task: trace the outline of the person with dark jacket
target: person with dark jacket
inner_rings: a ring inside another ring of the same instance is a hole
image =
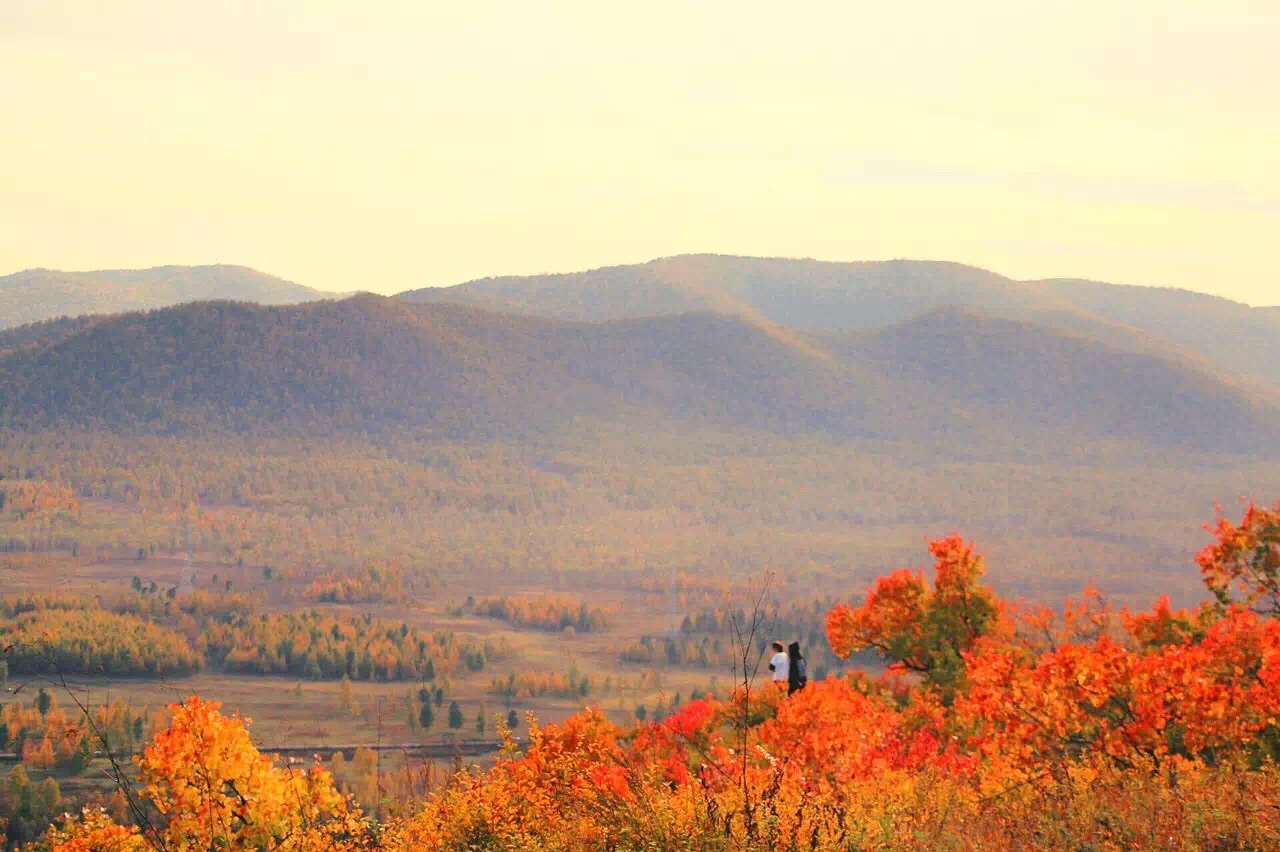
[[[789,697],[807,684],[807,667],[806,662],[800,652],[799,642],[791,642],[787,649],[788,662],[787,671],[787,689]]]

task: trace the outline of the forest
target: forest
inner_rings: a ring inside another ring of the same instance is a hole
[[[199,594],[175,606],[174,600],[149,597],[143,588],[136,599],[124,598],[115,603],[57,596],[0,599],[0,612],[14,612],[14,617],[0,625],[8,670],[14,674],[148,676],[189,674],[203,663],[225,671],[291,675],[316,680],[347,677],[360,680],[429,680],[464,670],[482,672],[487,661],[500,658],[509,651],[506,639],[477,641],[446,631],[428,633],[399,622],[383,622],[366,615],[355,617],[308,611],[254,615],[253,605],[242,598]]]
[[[879,646],[830,643],[827,617],[848,595],[919,561],[922,539],[964,528],[998,567],[986,579],[1029,644],[1032,601],[1059,601],[1091,584],[1101,590],[1090,604],[1131,615],[1148,606],[1151,588],[1168,592],[1170,613],[1198,605],[1204,586],[1185,568],[1205,537],[1200,525],[1220,494],[1264,493],[1280,473],[1268,460],[1186,452],[1174,459],[1132,445],[1101,446],[1071,460],[1014,462],[945,458],[916,445],[834,444],[814,436],[737,435],[713,430],[618,430],[596,423],[590,429],[521,444],[447,441],[414,431],[379,440],[330,434],[306,442],[225,435],[117,435],[109,431],[9,432],[0,437],[0,562],[7,578],[0,606],[6,677],[24,689],[0,703],[26,707],[39,687],[68,705],[65,688],[105,696],[127,689],[136,714],[151,720],[166,705],[195,695],[255,719],[255,744],[336,748],[335,789],[376,826],[415,813],[428,795],[450,788],[448,760],[380,755],[376,742],[446,750],[466,737],[489,743],[481,773],[500,759],[499,722],[516,730],[512,756],[531,753],[535,732],[560,729],[589,708],[624,746],[630,732],[709,706],[729,720],[741,650],[733,631],[750,620],[753,599],[765,589],[756,653],[778,635],[802,643],[816,694],[861,673],[875,680],[890,663]],[[9,842],[35,840],[52,818],[50,780],[59,785],[58,809],[105,806],[117,826],[142,826],[137,814],[121,804],[97,754],[83,773],[53,732],[0,748],[26,775],[4,798],[32,803],[9,821]],[[141,780],[128,757],[146,744],[138,737],[119,741],[128,782]],[[903,667],[926,665],[896,645]],[[773,711],[751,704],[751,720]]]
[[[760,659],[752,639],[763,618],[753,609],[741,647],[744,665],[726,691],[693,699],[661,719],[619,725],[591,707],[555,725],[529,718],[528,742],[518,749],[508,726],[498,725],[503,751],[489,768],[462,771],[395,815],[372,819],[334,781],[347,767],[278,765],[255,747],[245,720],[196,695],[171,706],[171,719],[139,756],[129,822],[92,808],[58,821],[38,848],[65,850],[183,846],[298,849],[615,848],[1028,848],[1263,849],[1280,843],[1280,567],[1280,506],[1248,505],[1238,522],[1220,515],[1196,561],[1206,594],[1195,607],[1116,607],[1092,587],[1059,608],[1006,601],[985,584],[986,563],[973,544],[957,534],[930,541],[931,571],[900,570],[879,577],[862,600],[837,603],[825,615],[825,637],[837,657],[870,650],[888,666],[875,678],[859,673],[816,680],[791,695],[752,678]]]
[[[1217,502],[1268,495],[1280,479],[1280,410],[1246,378],[1218,374],[1166,347],[1107,325],[1100,339],[1014,317],[942,308],[883,329],[781,328],[748,311],[581,322],[366,296],[294,307],[209,303],[0,332],[0,649],[7,745],[0,745],[8,845],[38,841],[59,811],[101,806],[79,830],[151,845],[476,845],[555,846],[551,836],[504,835],[529,814],[492,802],[519,776],[544,804],[559,795],[539,769],[593,779],[595,791],[545,819],[579,846],[632,844],[628,826],[601,817],[651,808],[671,819],[672,839],[697,829],[726,846],[770,846],[793,828],[815,845],[912,844],[903,838],[994,830],[973,803],[1026,801],[976,784],[961,768],[1033,784],[1013,763],[1052,753],[1057,779],[1145,766],[1156,758],[1112,753],[1145,738],[1130,727],[1096,729],[1096,716],[1145,718],[1156,674],[1201,658],[1153,659],[1179,643],[1211,655],[1229,641],[1264,642],[1230,595],[1186,570]],[[252,746],[234,753],[279,782],[262,795],[282,808],[217,838],[183,834],[165,797],[182,788],[182,808],[206,809],[147,745],[186,754],[208,735]],[[1265,749],[1241,747],[1242,721],[1225,740],[1169,728],[1170,753],[1203,768],[1205,783],[1224,783],[1228,753],[1249,784],[1267,784]],[[743,672],[776,639],[800,643],[812,683],[785,703]],[[903,797],[935,788],[947,804],[921,804],[921,820],[876,809],[854,782],[870,775],[863,760],[900,774]],[[1083,664],[1134,683],[1100,701],[1051,680],[1073,647],[1091,649]],[[823,730],[799,776],[767,774],[802,723]],[[1001,739],[1020,723],[991,709],[1011,695],[1063,741]],[[332,834],[308,836],[279,797],[315,795],[304,822]],[[129,733],[103,720],[109,750],[76,717],[127,716]],[[956,530],[978,543],[996,569],[984,575]],[[840,717],[878,719],[879,728],[844,730]],[[843,754],[867,740],[907,749]],[[324,765],[304,778],[293,770],[317,754]],[[445,811],[468,815],[452,829],[433,822]],[[938,580],[918,567],[928,541]],[[812,795],[816,811],[781,815]],[[729,751],[744,764],[731,791]],[[1062,708],[1083,700],[1090,722]]]

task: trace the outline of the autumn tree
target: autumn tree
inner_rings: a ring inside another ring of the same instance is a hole
[[[222,716],[218,704],[194,697],[172,707],[172,725],[158,734],[138,761],[142,796],[160,816],[157,823],[144,828],[116,826],[103,811],[89,812],[50,832],[50,847],[63,850],[170,848],[201,849],[332,849],[363,837],[366,825],[334,787],[329,773],[318,765],[306,770],[281,768],[252,745],[245,718]],[[107,837],[113,841],[110,847],[100,844]]]
[[[873,649],[897,668],[917,673],[949,695],[953,693],[964,669],[963,654],[995,626],[1000,611],[994,594],[979,582],[983,572],[983,561],[961,537],[954,535],[930,543],[929,548],[936,561],[933,588],[928,587],[922,571],[899,570],[877,580],[862,606],[853,608],[841,603],[827,614],[827,636],[834,653],[843,658],[863,649]]]
[[[342,710],[349,715],[354,715],[356,708],[352,685],[349,677],[344,675],[340,683],[339,696],[339,705]]]
[[[1269,508],[1248,504],[1239,526],[1220,516],[1211,531],[1216,540],[1201,551],[1197,558],[1205,584],[1222,606],[1243,605],[1259,613],[1273,617],[1280,617],[1280,502]]]

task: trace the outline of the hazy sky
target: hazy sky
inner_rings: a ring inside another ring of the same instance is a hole
[[[1280,304],[1280,1],[868,2],[463,2],[358,0],[0,0],[0,273],[36,266],[82,269],[223,262],[244,264],[323,289],[393,291],[495,274],[567,271],[690,251],[847,260],[902,257],[961,260],[1017,277],[1068,276],[1192,288],[1258,304]]]

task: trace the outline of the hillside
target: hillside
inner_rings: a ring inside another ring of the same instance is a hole
[[[1256,451],[1280,444],[1280,412],[1244,392],[1183,364],[1027,324],[993,319],[968,311],[944,310],[880,331],[824,339],[738,317],[704,313],[600,323],[580,323],[501,314],[455,305],[419,305],[401,300],[362,295],[348,300],[287,307],[261,307],[238,303],[202,303],[109,318],[0,356],[0,424],[23,427],[72,423],[151,433],[232,430],[375,433],[412,426],[451,438],[515,441],[559,432],[582,420],[626,424],[630,430],[685,428],[702,425],[787,435],[816,434],[848,439],[910,440],[953,452],[1004,455],[1010,443],[1044,449],[1110,437],[1149,445]]]
[[[0,329],[60,317],[142,310],[200,300],[224,299],[269,304],[289,304],[333,297],[327,294],[241,266],[215,265],[211,266],[167,266],[148,269],[71,272],[43,269],[32,269],[0,277]]]
[[[1212,375],[1151,354],[1121,351],[1086,337],[1054,332],[1033,324],[989,317],[967,308],[944,308],[881,330],[851,336],[849,351],[882,369],[928,384],[935,400],[946,400],[957,410],[979,409],[996,421],[1033,435],[1062,433],[1143,442],[1155,437],[1169,443],[1209,448],[1220,440],[1264,447],[1280,436],[1275,429],[1275,408],[1228,385]]]
[[[1135,287],[1080,280],[1049,280],[1038,283],[1080,310],[1147,333],[1209,357],[1228,369],[1256,376],[1280,387],[1280,310],[1256,308],[1221,298],[1179,289]]]
[[[758,314],[780,324],[812,329],[839,329],[877,326],[895,322],[936,307],[961,301],[991,308],[1022,299],[1027,308],[1054,306],[1039,294],[1025,294],[1014,282],[983,270],[950,263],[896,261],[885,263],[827,263],[818,261],[707,255],[690,255],[655,260],[648,263],[545,276],[487,278],[443,288],[425,288],[400,295],[410,301],[466,303],[495,309],[570,319],[593,321],[709,310],[723,313]]]
[[[68,337],[102,320],[102,316],[89,314],[70,317],[63,317],[0,330],[0,355],[25,348],[43,346]]]
[[[512,439],[557,428],[576,418],[593,417],[611,421],[713,423],[776,430],[833,430],[844,435],[893,434],[909,424],[891,407],[890,389],[773,331],[712,313],[591,325],[498,314],[456,306],[419,306],[371,295],[343,301],[273,309],[238,303],[200,303],[104,320],[66,338],[11,353],[0,360],[0,415],[7,424],[73,422],[152,432],[211,428],[381,431],[391,427],[422,426],[451,437]]]
[[[1274,394],[1280,386],[1280,326],[1277,314],[1215,297],[1178,290],[1125,286],[1077,280],[1016,281],[982,269],[952,263],[900,260],[881,262],[836,263],[790,259],[692,255],[563,275],[480,279],[451,287],[414,290],[400,295],[410,301],[453,302],[544,316],[593,321],[707,310],[751,317],[801,329],[835,331],[883,327],[947,305],[967,306],[993,316],[1026,321],[1090,337],[1113,346],[1195,362],[1207,359],[1230,371],[1267,384]]]

